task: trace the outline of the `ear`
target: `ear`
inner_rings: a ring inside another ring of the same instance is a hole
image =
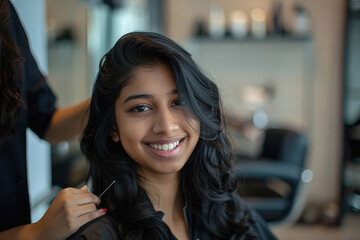
[[[117,130],[115,129],[117,128],[113,128],[110,132],[110,136],[114,142],[119,142],[120,140],[119,134]]]

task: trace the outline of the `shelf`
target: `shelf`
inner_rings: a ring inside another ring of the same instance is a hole
[[[305,42],[311,40],[311,36],[306,36],[286,35],[269,35],[264,38],[260,39],[255,38],[251,36],[248,36],[244,38],[236,38],[232,36],[228,35],[223,36],[225,37],[219,38],[213,38],[207,35],[201,36],[196,36],[196,35],[192,37],[192,39],[197,41],[216,42],[214,43],[223,42],[252,42],[256,43],[269,42]]]

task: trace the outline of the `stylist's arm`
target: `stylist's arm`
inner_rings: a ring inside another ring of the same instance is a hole
[[[62,141],[72,139],[79,136],[85,127],[88,121],[88,112],[90,103],[90,99],[89,99],[72,106],[62,108],[55,111],[51,119],[50,124],[45,134],[44,139],[54,145]]]
[[[69,236],[73,233],[80,227],[86,223],[104,214],[106,212],[101,209],[97,210],[97,207],[100,203],[100,198],[89,192],[87,186],[83,186],[81,189],[71,188],[67,188],[62,190],[50,206],[48,210],[40,221],[35,224],[41,234],[46,238],[43,239],[63,239]],[[80,135],[88,120],[88,112],[90,101],[89,99],[78,104],[69,107],[58,109],[53,115],[48,129],[47,130],[44,138],[50,143],[55,144],[61,141],[74,138]]]
[[[34,239],[41,240],[59,240],[66,239],[80,227],[86,223],[100,216],[104,215],[106,210],[97,208],[101,201],[99,197],[89,192],[86,185],[79,189],[73,188],[67,188],[62,190],[51,204],[49,208],[42,218],[38,222],[31,224],[23,225],[6,231],[0,232],[0,240],[8,240],[25,239],[30,240]],[[52,117],[50,124],[45,135],[45,139],[52,144],[79,136],[88,120],[88,111],[90,99],[83,102],[69,107],[56,110]]]
[[[69,188],[63,189],[52,203],[46,213],[38,222],[17,227],[0,233],[0,240],[11,239],[26,239],[30,240],[34,239],[43,240],[58,240],[65,239],[68,237],[84,224],[106,213],[105,211],[96,207],[100,202],[100,198],[89,192],[87,186],[83,186],[81,189]]]

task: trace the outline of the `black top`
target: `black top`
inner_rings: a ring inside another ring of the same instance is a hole
[[[68,238],[68,240],[85,240],[89,239],[94,240],[119,240],[120,238],[118,227],[119,224],[113,218],[108,215],[104,215],[82,226],[78,231]],[[253,210],[247,209],[250,218],[256,222],[250,225],[251,231],[257,234],[259,240],[274,240],[278,239],[272,234],[265,221]],[[203,227],[196,224],[191,215],[191,213],[185,206],[184,213],[189,232],[188,232],[191,240],[208,240],[217,239],[213,236]],[[158,212],[162,218],[165,215],[161,212]]]
[[[22,86],[21,86],[23,100],[26,106],[21,108],[19,115],[14,127],[15,133],[8,138],[6,142],[0,145],[0,232],[24,224],[30,223],[30,209],[28,191],[26,161],[26,128],[29,128],[36,133],[39,137],[43,137],[51,119],[52,115],[56,109],[55,104],[56,97],[46,83],[30,51],[27,37],[21,24],[14,8],[9,1],[10,7],[10,31],[13,38],[20,51],[20,55],[24,58],[24,70]]]

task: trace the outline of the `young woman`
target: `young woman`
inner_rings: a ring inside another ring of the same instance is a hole
[[[237,182],[232,173],[232,153],[229,141],[224,131],[222,110],[217,86],[201,72],[189,54],[177,44],[164,36],[154,33],[135,32],[124,35],[103,58],[100,63],[100,70],[95,84],[91,101],[89,121],[85,129],[81,143],[82,150],[91,162],[91,171],[90,176],[93,182],[93,192],[98,196],[113,180],[117,181],[102,197],[101,207],[108,208],[108,214],[82,227],[71,239],[237,239],[275,239],[262,220],[252,211],[247,210],[238,193]]]

